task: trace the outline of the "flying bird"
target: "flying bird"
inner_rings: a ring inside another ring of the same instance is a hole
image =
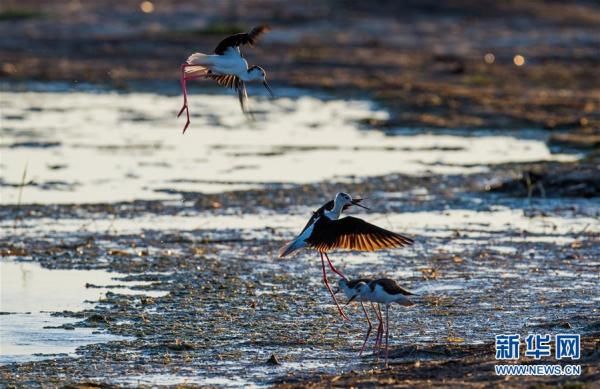
[[[261,25],[248,32],[235,34],[223,39],[214,50],[214,54],[195,53],[189,56],[186,62],[181,65],[181,72],[180,81],[183,94],[183,106],[176,117],[180,117],[185,110],[187,119],[183,132],[184,134],[190,123],[189,110],[187,96],[186,82],[195,79],[211,79],[216,81],[218,85],[233,89],[237,92],[242,111],[246,114],[250,114],[247,105],[248,97],[246,89],[246,82],[255,81],[261,81],[269,93],[273,98],[273,93],[266,79],[266,72],[261,66],[249,66],[240,50],[240,46],[247,45],[253,46],[261,35],[270,30],[269,26]]]
[[[322,264],[323,280],[335,303],[341,316],[347,319],[339,305],[329,285],[326,274],[324,258],[325,257],[332,271],[345,279],[347,278],[335,268],[328,257],[328,252],[335,249],[345,249],[363,251],[373,251],[381,249],[407,246],[413,243],[412,239],[403,235],[386,230],[357,218],[348,216],[340,219],[341,212],[352,206],[358,206],[365,208],[360,203],[363,199],[353,199],[349,194],[341,192],[336,195],[334,200],[327,203],[316,211],[297,237],[282,247],[279,252],[279,257],[282,258],[305,247],[314,249],[319,252]]]

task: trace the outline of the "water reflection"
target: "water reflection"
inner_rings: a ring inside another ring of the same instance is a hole
[[[368,101],[323,99],[304,94],[300,97],[263,101],[253,98],[258,121],[248,123],[230,95],[194,95],[192,111],[198,113],[185,136],[181,135],[175,114],[181,98],[145,93],[124,94],[98,93],[7,92],[2,129],[2,202],[15,204],[24,167],[28,165],[22,202],[27,203],[80,203],[177,198],[176,191],[218,192],[256,187],[272,182],[303,183],[357,176],[380,175],[393,172],[419,175],[428,172],[436,174],[470,173],[485,170],[489,164],[550,159],[569,160],[574,156],[551,155],[544,142],[547,133],[531,131],[521,138],[517,131],[509,136],[487,133],[477,137],[446,134],[424,134],[395,132],[393,137],[380,132],[361,130],[360,119],[370,118],[385,119],[389,114]]]

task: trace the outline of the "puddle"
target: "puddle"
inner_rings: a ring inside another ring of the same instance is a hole
[[[72,322],[72,319],[52,317],[49,313],[39,313],[1,315],[0,320],[0,365],[16,362],[20,363],[35,360],[39,360],[61,356],[75,356],[75,351],[78,347],[96,343],[124,340],[129,338],[103,333],[97,333],[95,329],[83,328],[76,328],[72,330],[67,330],[60,328],[43,328],[47,327],[55,327]]]
[[[63,354],[73,355],[76,348],[88,344],[126,339],[128,338],[102,333],[96,333],[96,329],[76,328],[69,330],[58,328],[51,328],[74,322],[71,318],[51,316],[51,312],[70,311],[79,311],[93,306],[93,302],[102,298],[110,290],[115,293],[147,294],[147,292],[125,288],[112,289],[108,288],[87,288],[86,283],[97,285],[114,285],[119,274],[98,270],[53,270],[42,268],[38,263],[1,261],[0,265],[1,283],[0,312],[0,364],[47,358],[52,355]],[[164,296],[165,292],[152,291],[151,296]],[[143,283],[120,283],[130,287],[142,285]]]
[[[469,136],[444,134],[422,134],[398,131],[394,136],[361,129],[358,120],[366,118],[385,118],[389,115],[369,101],[322,99],[300,91],[298,97],[267,100],[256,97],[251,100],[258,116],[255,123],[246,122],[233,96],[194,94],[191,99],[193,118],[192,126],[184,137],[180,132],[183,122],[175,119],[181,101],[180,97],[144,93],[124,94],[105,92],[97,93],[15,92],[3,92],[1,141],[2,159],[2,203],[18,203],[19,186],[26,166],[26,184],[22,193],[22,203],[84,203],[126,201],[137,199],[178,199],[178,191],[192,191],[210,193],[261,187],[269,183],[305,183],[323,180],[342,180],[349,176],[374,176],[393,172],[414,175],[472,173],[488,170],[487,165],[508,162],[576,159],[571,155],[551,154],[545,143],[547,133],[543,131],[514,131],[507,137],[491,132],[469,132]]]
[[[224,376],[210,377],[208,378],[195,375],[193,371],[189,371],[184,374],[147,374],[136,376],[128,376],[114,381],[115,383],[129,385],[194,385],[216,387],[232,387],[255,388],[260,388],[267,387],[267,385],[258,385],[239,377],[228,378]]]

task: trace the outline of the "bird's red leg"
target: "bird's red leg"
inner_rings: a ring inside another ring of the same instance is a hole
[[[187,99],[187,92],[186,81],[194,79],[199,77],[185,77],[185,68],[193,65],[187,64],[181,64],[181,71],[180,82],[183,94],[183,105],[177,116],[179,118],[184,111],[186,111],[186,123],[184,127],[183,132],[184,133],[190,124],[190,120],[189,109]]]
[[[187,93],[185,73],[185,69],[187,66],[187,64],[182,64],[181,67],[181,71],[180,82],[183,94],[183,105],[177,116],[178,117],[180,117],[184,110],[186,111],[187,120],[185,125],[183,129],[184,134],[190,123],[189,112],[189,110],[187,100]]]
[[[337,274],[345,280],[348,280],[346,276],[344,275],[334,267],[328,256],[329,255],[325,252],[323,253],[327,259],[329,266],[333,272]]]
[[[370,334],[372,329],[372,325],[367,312],[364,305],[363,301],[361,301],[361,306],[364,312],[366,319],[368,323],[368,328],[367,333],[364,340],[363,344],[359,353],[359,356],[361,356],[364,350],[368,340]]]
[[[381,311],[380,306],[381,305],[377,304],[377,308],[373,307],[374,310],[376,315],[379,322],[378,327],[376,339],[374,347],[374,352],[377,356],[377,359],[379,359],[380,350],[383,333],[383,319]]]
[[[336,305],[340,315],[346,320],[348,320],[348,319],[344,313],[339,305],[335,296],[329,285],[326,274],[325,261],[324,263],[323,253],[320,253],[322,263],[323,279],[324,282],[333,299],[333,300]]]
[[[388,367],[388,363],[389,345],[389,304],[386,304],[386,343],[385,362],[385,367]]]
[[[183,96],[183,105],[177,116],[178,117],[182,114],[185,109],[187,109],[187,90],[186,86],[185,69],[188,65],[189,64],[182,64],[180,68],[181,73],[180,76],[180,85],[182,90]]]

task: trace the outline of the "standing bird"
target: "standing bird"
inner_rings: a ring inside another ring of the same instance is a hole
[[[364,283],[367,284],[371,282],[371,279],[361,278],[352,280],[340,279],[338,282],[338,289],[333,293],[336,294],[341,291],[343,292],[348,300],[349,305],[360,293],[357,286]],[[368,326],[367,332],[362,346],[358,355],[361,356],[365,348],[371,332],[372,330],[372,325],[368,314],[362,299],[359,300],[366,319]],[[383,323],[380,311],[379,314],[373,302],[371,301],[372,307],[379,322],[377,333],[377,338],[379,338],[379,334],[382,329]],[[377,349],[377,343],[374,348]]]
[[[359,204],[363,199],[353,199],[350,195],[340,192],[336,196],[334,200],[327,203],[316,211],[299,235],[280,249],[278,257],[282,258],[302,248],[306,247],[315,249],[319,252],[322,264],[323,280],[333,299],[341,316],[347,319],[339,305],[329,285],[326,274],[324,258],[326,258],[332,271],[346,279],[344,275],[335,269],[328,256],[327,252],[338,248],[363,251],[373,251],[385,248],[402,247],[413,243],[412,239],[376,226],[361,219],[348,216],[340,219],[341,212],[354,205],[367,208]]]
[[[388,366],[389,342],[389,305],[393,303],[397,303],[403,306],[412,306],[415,304],[406,296],[415,295],[401,287],[393,279],[384,278],[368,282],[358,282],[355,288],[358,292],[349,302],[353,301],[357,297],[364,301],[376,302],[378,305],[383,304],[385,305],[386,324],[385,325],[386,340],[385,355],[385,365]],[[382,330],[378,330],[376,341],[376,347],[378,343],[381,347],[383,332]]]
[[[250,113],[247,109],[247,94],[245,82],[254,81],[261,81],[272,97],[273,93],[267,82],[265,70],[259,66],[248,67],[248,63],[241,54],[240,46],[247,44],[253,46],[261,35],[270,30],[268,26],[262,25],[254,28],[249,32],[232,35],[221,41],[212,54],[195,53],[189,56],[186,62],[181,65],[181,76],[180,80],[183,93],[183,105],[177,116],[178,117],[186,110],[187,120],[183,132],[184,134],[190,123],[189,110],[187,99],[186,81],[201,78],[214,80],[221,86],[232,88],[237,91],[242,110],[246,114]]]

